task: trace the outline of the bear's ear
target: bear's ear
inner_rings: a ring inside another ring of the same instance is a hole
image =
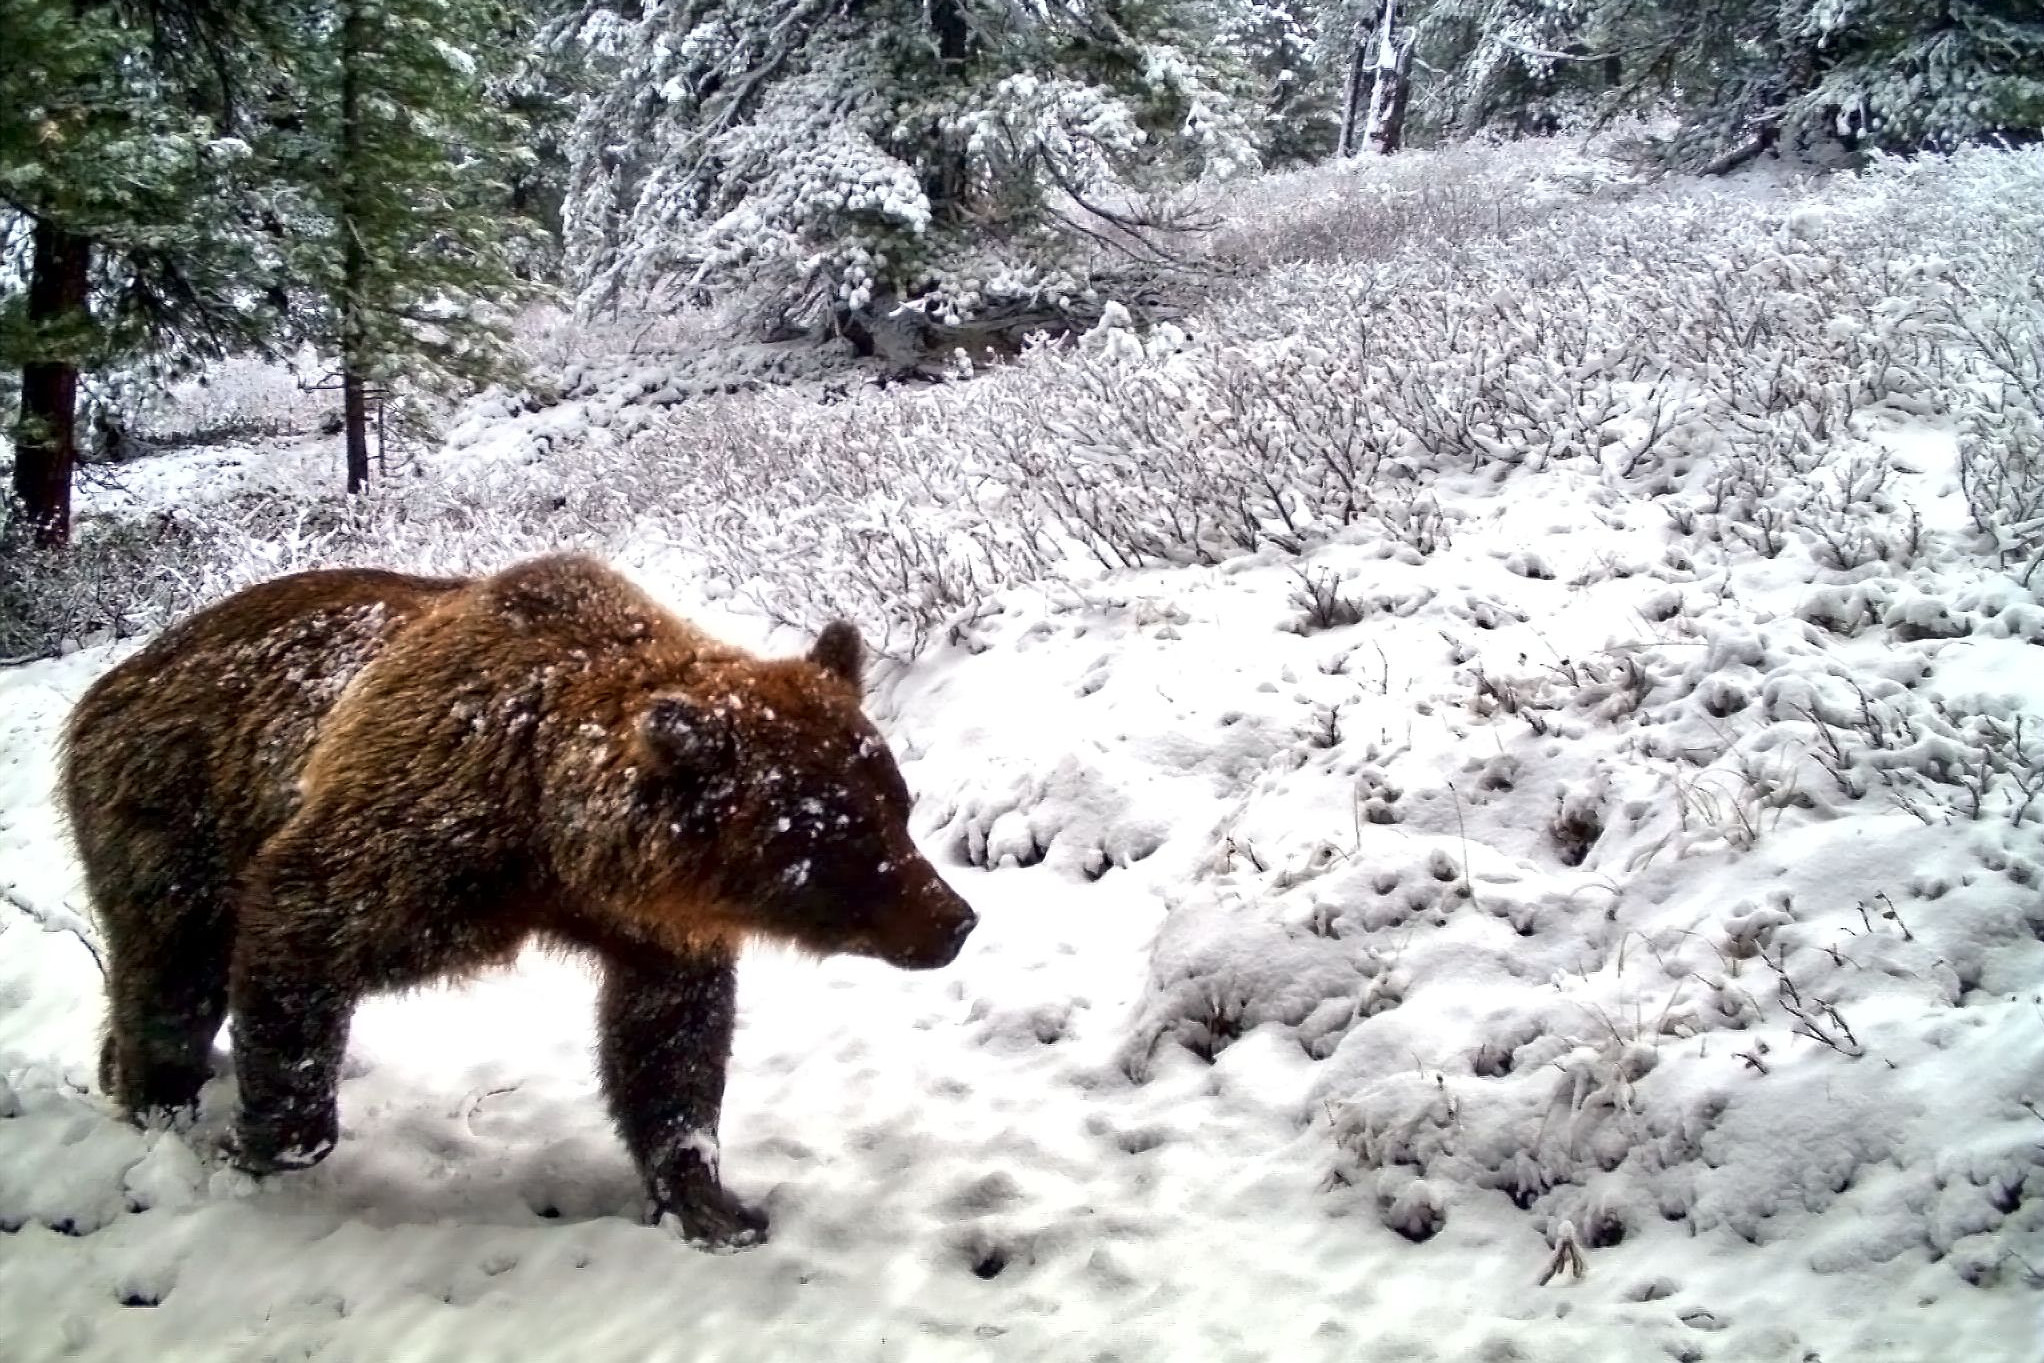
[[[640,719],[640,730],[649,748],[663,760],[680,769],[703,774],[723,770],[731,764],[736,739],[729,716],[723,710],[687,696],[664,695],[655,697]]]
[[[827,626],[819,635],[808,656],[809,661],[856,689],[861,686],[865,655],[865,648],[856,627],[848,621],[838,619]]]

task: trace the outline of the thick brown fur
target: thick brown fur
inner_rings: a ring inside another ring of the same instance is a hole
[[[763,660],[721,644],[665,611],[605,566],[562,555],[475,580],[426,579],[357,569],[298,574],[245,591],[176,626],[94,685],[66,729],[61,787],[109,954],[109,1022],[100,1080],[134,1116],[195,1104],[222,1017],[233,1009],[241,1163],[262,1172],[317,1162],[337,1138],[335,1098],[350,1013],[360,997],[502,963],[534,937],[588,950],[602,962],[599,1068],[613,1113],[659,1212],[674,1211],[692,1236],[728,1244],[758,1237],[765,1221],[721,1189],[714,1146],[733,1022],[736,949],[749,937],[872,955],[912,969],[948,963],[975,918],[911,844],[908,795],[888,750],[858,708],[862,650],[850,626],[831,625],[808,658]]]

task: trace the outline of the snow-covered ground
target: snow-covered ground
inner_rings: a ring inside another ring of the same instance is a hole
[[[219,1162],[233,1079],[216,1080],[193,1133],[132,1131],[92,1092],[99,977],[71,925],[78,878],[49,800],[53,740],[67,707],[127,642],[0,672],[0,884],[59,931],[0,909],[0,1358],[253,1358],[1308,1360],[2038,1360],[2044,1338],[2044,602],[1977,523],[1960,476],[1971,419],[1884,377],[1791,442],[1717,443],[1749,391],[1699,360],[1687,388],[1613,378],[1607,412],[1548,410],[1543,454],[1508,424],[1468,436],[1520,451],[1384,477],[1368,513],[1341,521],[1300,495],[1263,545],[989,580],[913,661],[882,665],[869,700],[917,793],[917,835],[983,919],[960,961],[932,975],[759,951],[747,958],[723,1143],[727,1179],[775,1218],[768,1245],[713,1257],[635,1223],[636,1181],[604,1118],[590,1062],[591,982],[575,964],[539,957],[466,988],[373,1002],[356,1019],[337,1152],[318,1169],[256,1185]],[[1331,331],[1288,342],[1283,315],[1238,322],[1225,353],[1111,337],[948,391],[803,411],[739,398],[622,436],[580,409],[494,410],[424,468],[594,500],[560,452],[687,436],[817,452],[893,431],[928,493],[860,504],[899,535],[967,513],[1030,515],[979,445],[957,484],[931,451],[1007,410],[1014,440],[1038,374],[1073,422],[1173,384],[1224,468],[1257,467],[1211,397],[1244,353],[1309,375],[1348,357]],[[1714,222],[1739,268],[1785,271],[1778,322],[1815,296],[1833,308],[1782,344],[1837,334],[1840,352],[1807,358],[1814,391],[1857,383],[1888,354],[1853,330],[1852,248],[1881,206],[1779,188],[1725,200],[1669,191],[1670,240]],[[790,650],[734,560],[649,514],[600,542],[651,590],[739,643]],[[1106,534],[1155,532],[1120,515],[1209,514],[1187,501],[1092,508]],[[825,578],[801,523],[759,549]],[[1308,264],[1279,297],[1368,291]],[[187,486],[168,460],[130,484],[138,506]],[[442,563],[492,541],[432,544],[428,526],[399,555]],[[942,549],[1013,567],[1027,558],[998,536]],[[1734,220],[1777,232],[1780,254],[1743,258]],[[1327,190],[1317,179],[1263,190],[1292,213]],[[1443,361],[1437,391],[1488,391],[1477,379]],[[1488,306],[1538,329],[1515,297]],[[1671,423],[1653,460],[1649,409]]]

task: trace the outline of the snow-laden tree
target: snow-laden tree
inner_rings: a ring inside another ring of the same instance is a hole
[[[1329,7],[1320,0],[1216,0],[1215,27],[1219,44],[1247,66],[1257,101],[1251,112],[1256,147],[1265,166],[1276,167],[1311,162],[1335,151],[1340,112],[1326,71],[1340,68],[1342,53],[1328,51],[1318,39],[1323,15]]]
[[[586,302],[736,289],[757,303],[772,329],[840,330],[865,347],[908,354],[948,339],[1079,318],[1098,308],[1100,247],[1117,247],[1133,260],[1152,258],[1154,214],[1139,191],[1255,165],[1248,86],[1238,64],[1216,45],[1217,6],[1180,0],[650,0],[636,6],[593,0],[556,28],[556,42],[580,44],[593,66],[592,89],[571,140],[565,247]]]
[[[2030,141],[2044,133],[2044,10],[2033,0],[1820,0],[1815,4],[1724,0],[1697,8],[1609,5],[1625,17],[1610,30],[1648,82],[1677,95],[1686,117],[1674,152],[1682,165],[1727,165],[1780,145],[1808,146],[1823,139],[1896,151],[1943,149],[1987,139]]]
[[[1410,6],[1415,59],[1428,78],[1420,80],[1414,122],[1434,136],[1462,136],[1494,129],[1518,135],[1549,133],[1587,123],[1601,109],[1600,93],[1616,81],[1620,68],[1616,58],[1596,51],[1610,18],[1595,0],[1425,0]]]
[[[252,152],[243,112],[253,71],[271,36],[260,3],[219,0],[0,0],[0,364],[19,368],[13,491],[38,542],[57,545],[68,539],[81,373],[136,356],[213,354],[258,336],[275,321],[261,306],[272,256],[244,170]]]
[[[523,126],[508,110],[491,73],[524,47],[515,16],[492,0],[295,0],[300,44],[290,66],[295,88],[284,93],[271,117],[288,188],[279,201],[293,284],[309,302],[297,317],[301,333],[332,361],[341,396],[348,488],[358,492],[369,478],[368,407],[372,396],[403,384],[409,390],[447,390],[495,377],[505,371],[507,304],[520,290],[516,265],[534,233],[511,209],[510,169],[530,157],[517,145]]]
[[[1541,132],[1614,112],[1672,109],[1681,119],[1668,159],[1688,168],[1724,168],[1776,147],[1812,148],[1823,141],[1900,151],[1946,148],[1983,139],[2031,140],[2044,131],[2044,10],[2032,0],[1514,0],[1420,0],[1413,10],[1421,121],[1435,134],[1456,135],[1488,128]]]
[[[519,0],[504,11],[508,40],[497,49],[504,59],[487,65],[485,98],[518,121],[517,155],[505,165],[509,195],[506,207],[513,216],[537,229],[514,245],[513,263],[522,278],[557,283],[560,269],[561,217],[566,191],[566,147],[579,94],[580,63],[570,55],[533,42],[543,12],[556,8],[543,0]]]

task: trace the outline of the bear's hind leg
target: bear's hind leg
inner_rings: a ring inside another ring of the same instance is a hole
[[[599,1004],[599,1045],[602,1082],[620,1132],[647,1185],[655,1217],[675,1213],[687,1237],[719,1248],[753,1244],[765,1239],[766,1217],[725,1191],[719,1177],[717,1133],[735,1018],[735,960],[728,950],[666,955],[640,946],[628,952],[607,953]]]
[[[190,1112],[211,1072],[210,1053],[226,1011],[233,936],[230,919],[216,903],[166,893],[144,915],[101,912],[107,931],[109,1014],[100,1067],[101,1086],[136,1120]]]

